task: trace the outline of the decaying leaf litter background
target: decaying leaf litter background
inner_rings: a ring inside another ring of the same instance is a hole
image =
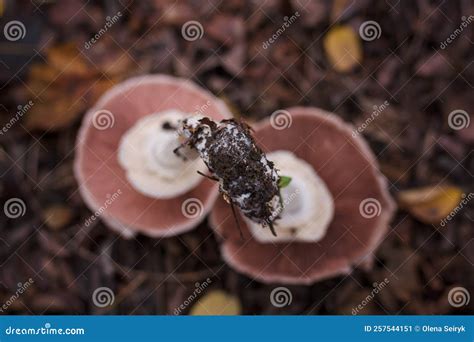
[[[75,1],[2,1],[2,20],[21,20],[27,28],[27,38],[16,43],[1,40],[1,123],[8,122],[19,106],[33,100],[34,106],[7,133],[0,135],[1,204],[15,196],[27,203],[27,214],[15,220],[0,215],[0,302],[5,302],[17,290],[17,284],[32,278],[35,283],[6,310],[10,314],[74,313],[81,314],[171,314],[195,290],[195,283],[211,278],[211,286],[203,292],[225,290],[236,310],[245,314],[348,314],[373,290],[373,284],[387,277],[391,282],[362,310],[360,314],[417,314],[472,313],[472,303],[457,310],[448,304],[447,293],[454,286],[464,286],[474,295],[473,203],[469,204],[444,227],[439,226],[435,212],[451,205],[449,196],[441,195],[428,204],[428,215],[417,215],[416,200],[398,211],[386,240],[377,251],[377,263],[372,271],[355,270],[350,276],[331,279],[309,286],[287,286],[293,295],[292,304],[279,309],[270,303],[270,291],[281,284],[264,285],[237,273],[223,263],[217,244],[206,223],[190,233],[159,241],[141,236],[129,241],[121,239],[98,220],[88,227],[83,224],[91,214],[79,195],[72,170],[76,134],[83,114],[107,88],[128,77],[150,73],[163,73],[189,78],[224,99],[237,115],[253,122],[279,109],[297,105],[310,105],[329,110],[357,126],[370,117],[374,107],[387,101],[390,106],[363,130],[389,181],[394,196],[405,190],[441,183],[453,186],[454,195],[473,192],[474,156],[474,125],[457,132],[448,127],[448,113],[459,108],[471,113],[474,108],[473,25],[443,50],[439,45],[461,24],[461,17],[474,14],[472,1],[340,1],[297,0],[291,1]],[[104,308],[95,307],[90,299],[95,288],[109,286],[115,293],[114,305]],[[375,20],[381,27],[381,37],[372,41],[362,41],[357,29],[367,20]],[[198,20],[205,30],[201,40],[185,41],[180,28],[189,20]],[[113,17],[119,11],[124,15],[87,50],[84,44],[104,26],[107,16]],[[267,49],[262,46],[296,10],[300,17]]]

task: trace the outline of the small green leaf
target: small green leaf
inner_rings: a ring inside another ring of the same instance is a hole
[[[279,188],[283,188],[289,185],[292,179],[291,177],[287,176],[280,176],[280,178],[278,184]]]

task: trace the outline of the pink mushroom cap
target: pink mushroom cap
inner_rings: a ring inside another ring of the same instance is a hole
[[[120,141],[125,132],[144,116],[169,110],[176,110],[186,113],[197,113],[219,120],[233,116],[224,103],[209,92],[186,80],[163,75],[148,75],[129,79],[108,90],[87,113],[84,118],[78,135],[74,169],[80,192],[87,206],[111,228],[129,237],[136,231],[154,237],[172,236],[190,230],[199,224],[210,210],[218,194],[217,185],[205,178],[194,188],[182,195],[169,199],[159,199],[148,197],[136,191],[127,180],[125,172],[119,164],[117,156]],[[196,201],[193,215],[184,215],[182,207],[186,200]],[[109,122],[99,122],[101,119]],[[113,196],[119,191],[119,195]]]
[[[222,239],[221,248],[222,254],[227,263],[238,271],[265,283],[309,284],[338,275],[347,274],[356,266],[371,267],[373,259],[373,253],[385,235],[396,207],[388,191],[386,180],[379,170],[376,159],[364,139],[355,133],[354,128],[335,115],[317,108],[294,107],[287,110],[291,118],[291,125],[284,129],[275,129],[268,119],[254,126],[256,143],[266,152],[281,150],[287,150],[309,163],[326,184],[334,200],[334,216],[324,237],[319,242],[295,242],[261,243],[254,238],[242,217],[238,217],[245,239],[241,238],[230,207],[224,200],[218,198],[210,216],[210,224]],[[369,199],[381,205],[376,215],[361,215],[360,204]]]

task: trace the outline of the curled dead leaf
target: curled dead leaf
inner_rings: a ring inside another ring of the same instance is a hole
[[[190,311],[190,315],[200,316],[201,315],[237,315],[241,314],[241,304],[238,298],[234,296],[229,294],[222,290],[214,290],[209,292],[199,299],[196,304],[192,307]]]
[[[362,60],[362,47],[360,38],[352,28],[346,24],[342,26],[335,26],[324,36],[323,45],[327,58],[334,69],[339,72],[348,72],[354,69]]]
[[[460,203],[463,198],[464,193],[460,188],[453,186],[429,186],[431,187],[426,187],[408,190],[400,192],[397,197],[400,207],[405,209],[422,222],[429,224],[438,224],[450,214]]]

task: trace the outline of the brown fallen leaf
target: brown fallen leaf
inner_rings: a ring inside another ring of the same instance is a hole
[[[71,208],[67,206],[61,205],[54,205],[49,207],[45,210],[43,214],[46,225],[53,230],[57,230],[65,226],[70,222],[73,215]]]
[[[354,69],[362,60],[362,45],[359,37],[351,27],[347,25],[336,26],[329,31],[324,38],[323,44],[326,55],[330,63],[335,70],[339,72],[348,72]]]
[[[38,64],[32,64],[29,69],[29,75],[28,84],[29,86],[33,85],[34,86],[41,85],[47,82],[47,83],[54,82],[58,75],[57,69],[51,66],[44,64],[36,63]],[[35,89],[38,93],[40,91],[43,89]]]
[[[109,77],[114,77],[127,74],[127,73],[135,68],[136,62],[132,59],[131,54],[121,49],[117,49],[117,44],[110,36],[106,36],[95,44],[91,49],[82,51],[84,58],[92,65],[92,69],[101,72]]]
[[[31,130],[58,130],[69,126],[77,119],[79,115],[94,103],[100,96],[104,92],[120,80],[116,76],[105,77],[95,68],[91,66],[73,44],[68,44],[52,46],[46,53],[47,63],[35,64],[30,67],[27,83],[29,97],[34,99],[34,105],[25,116],[25,126]]]
[[[96,102],[100,97],[106,91],[112,87],[116,84],[120,82],[120,78],[114,77],[110,77],[112,78],[105,78],[99,79],[94,81],[87,90],[86,93],[86,97],[88,101],[89,104],[92,104]]]
[[[86,77],[90,77],[94,75],[94,70],[85,60],[82,55],[76,47],[74,43],[65,43],[67,44],[53,46],[47,50],[46,57],[48,64],[57,70],[61,72],[71,76]]]
[[[70,125],[77,118],[80,113],[86,109],[86,104],[83,98],[78,84],[72,88],[69,94],[57,84],[43,89],[44,91],[35,104],[28,112],[26,116],[26,128],[33,130],[56,130]]]
[[[237,315],[241,314],[241,306],[240,302],[238,298],[227,293],[222,290],[214,290],[209,292],[198,300],[196,304],[192,307],[190,311],[190,315],[200,316],[203,315]]]
[[[397,197],[400,207],[404,208],[420,221],[429,224],[438,224],[450,214],[459,204],[463,198],[463,192],[460,188],[453,186],[433,186],[407,190],[400,192]]]

